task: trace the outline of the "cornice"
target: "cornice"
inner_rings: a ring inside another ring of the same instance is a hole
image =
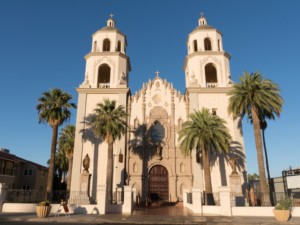
[[[199,52],[195,52],[186,56],[185,59],[183,67],[183,71],[185,71],[188,59],[189,59],[196,56],[220,56],[218,55],[224,56],[229,59],[231,58],[231,55],[224,51],[197,51]]]
[[[75,88],[78,94],[130,94],[130,88]]]
[[[91,52],[84,56],[85,61],[86,60],[90,58],[90,57],[97,56],[118,56],[123,58],[127,60],[128,65],[129,69],[130,72],[131,70],[131,65],[129,56],[120,52]]]
[[[188,87],[187,89],[186,87],[185,94],[196,93],[206,93],[210,94],[221,93],[227,93],[235,88],[231,87],[221,87],[209,88],[193,87]]]

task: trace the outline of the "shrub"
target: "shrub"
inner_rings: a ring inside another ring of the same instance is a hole
[[[40,202],[38,206],[50,206],[50,202],[48,201],[42,201],[41,204]]]
[[[288,198],[290,197],[285,196],[281,198],[280,199],[278,205],[275,206],[275,209],[278,210],[289,210],[292,206],[292,199]]]

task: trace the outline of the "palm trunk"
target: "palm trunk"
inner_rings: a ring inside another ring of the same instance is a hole
[[[53,181],[54,169],[55,155],[57,140],[58,129],[58,125],[53,125],[53,132],[52,136],[51,151],[50,160],[49,169],[47,185],[47,193],[46,197],[50,202],[51,200],[51,196],[53,188]]]
[[[206,199],[205,203],[207,206],[208,202],[210,204],[212,204],[211,201],[213,200],[212,196],[212,192],[211,177],[210,170],[209,157],[207,149],[206,144],[203,144],[202,146],[203,164],[204,170],[205,188],[205,199]]]
[[[68,174],[67,187],[67,191],[70,191],[71,183],[72,170],[73,164],[73,156],[72,153],[69,157],[69,165]]]
[[[260,184],[262,195],[262,206],[269,206],[270,204],[270,199],[269,197],[267,185],[265,171],[263,154],[262,147],[262,143],[260,127],[260,122],[258,116],[257,110],[255,106],[252,106],[251,109],[252,116],[253,122],[254,134],[255,138],[255,142],[257,153],[258,166],[260,179]]]
[[[113,191],[113,157],[113,143],[108,143],[108,152],[107,169],[107,175],[106,180],[107,186],[106,203],[107,204],[112,204],[113,196],[112,197]]]
[[[266,129],[262,129],[263,138],[264,150],[265,150],[266,164],[268,176],[268,180],[269,186],[270,196],[271,204],[274,205],[273,197],[273,193],[272,189],[271,180],[270,176],[269,169],[268,159],[266,146],[265,139],[264,130]]]
[[[61,190],[61,186],[62,174],[62,169],[59,169],[59,190]]]
[[[63,170],[63,172],[62,179],[63,179],[62,183],[65,183],[65,170]]]

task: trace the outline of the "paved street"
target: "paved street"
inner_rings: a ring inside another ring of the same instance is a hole
[[[0,213],[0,224],[16,225],[19,224],[32,224],[36,225],[41,224],[71,224],[79,223],[90,224],[181,224],[186,225],[184,224],[219,225],[227,225],[234,224],[251,225],[249,224],[257,225],[262,224],[260,225],[293,224],[300,224],[300,217],[291,218],[287,223],[280,223],[276,221],[275,217],[227,217],[211,215],[204,215],[192,214],[188,209],[181,207],[176,207],[158,207],[138,208],[131,214],[107,214],[103,215],[89,214],[72,214],[70,218],[66,218],[62,213],[58,218],[52,214],[47,218],[38,218],[36,213]]]

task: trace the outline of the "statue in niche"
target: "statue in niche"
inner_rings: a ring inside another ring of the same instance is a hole
[[[232,156],[231,160],[230,158],[230,162],[232,169],[232,173],[230,174],[238,174],[236,170],[236,162],[239,158],[240,157],[234,158],[234,156]]]
[[[83,172],[89,173],[88,168],[89,170],[90,164],[90,159],[88,155],[87,153],[83,161],[83,168],[84,168]]]
[[[157,158],[161,159],[161,155],[162,149],[161,142],[157,142],[155,143],[156,145],[156,155],[155,153],[156,158]]]
[[[126,84],[127,83],[126,80],[126,76],[124,72],[122,72],[120,79],[119,85],[120,84]]]
[[[190,84],[193,84],[197,83],[197,79],[195,79],[195,75],[193,70],[193,72],[190,80]]]

